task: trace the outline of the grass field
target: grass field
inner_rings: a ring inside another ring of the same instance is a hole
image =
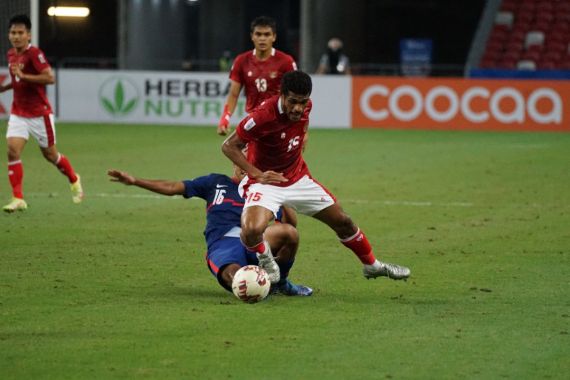
[[[243,304],[220,287],[206,269],[203,257],[204,202],[165,197],[108,182],[105,170],[116,167],[146,178],[185,179],[212,172],[230,173],[230,165],[219,151],[221,140],[212,128],[61,124],[58,128],[59,149],[66,154],[82,176],[87,196],[82,205],[73,205],[65,178],[42,159],[33,141],[24,152],[26,198],[30,206],[27,212],[0,216],[0,379],[97,379],[122,378],[189,379],[566,379],[570,370],[570,134],[391,131],[312,131],[306,158],[314,176],[332,190],[355,221],[365,231],[382,259],[411,267],[410,281],[364,280],[359,263],[325,226],[305,217],[300,217],[301,246],[291,278],[316,289],[312,298],[275,296],[255,305]],[[11,197],[7,180],[2,173],[0,196],[5,202]]]

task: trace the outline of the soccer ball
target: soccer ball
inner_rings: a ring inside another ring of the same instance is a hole
[[[235,274],[232,284],[232,291],[237,298],[247,303],[256,303],[266,298],[270,289],[270,283],[267,272],[263,269],[254,265],[248,265],[239,269]]]

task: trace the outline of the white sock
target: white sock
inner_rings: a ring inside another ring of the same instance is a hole
[[[373,268],[373,269],[377,270],[383,267],[382,263],[378,260],[376,259],[374,263],[369,265],[365,265],[365,267]]]

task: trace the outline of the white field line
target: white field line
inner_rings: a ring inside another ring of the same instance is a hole
[[[377,204],[389,206],[400,206],[423,207],[473,207],[475,204],[468,202],[441,202],[419,201],[406,201],[384,200],[368,200],[346,199],[342,199],[340,203],[369,204]],[[179,199],[182,197],[175,196],[171,197],[157,194],[141,194],[119,193],[86,193],[86,200],[90,197],[101,198],[134,199]],[[55,197],[66,196],[58,193],[35,193],[31,192],[26,194],[35,198]]]

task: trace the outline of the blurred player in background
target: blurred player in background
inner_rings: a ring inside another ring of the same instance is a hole
[[[279,279],[279,268],[273,259],[270,245],[265,239],[263,234],[269,222],[282,206],[293,207],[297,212],[316,218],[333,229],[343,245],[352,250],[364,266],[363,275],[367,278],[374,278],[384,276],[394,279],[407,279],[411,273],[408,268],[378,261],[375,257],[371,246],[363,232],[358,228],[337,202],[335,197],[312,177],[302,155],[312,105],[310,99],[312,84],[310,76],[300,70],[284,74],[281,86],[281,95],[272,97],[239,123],[235,131],[227,138],[222,146],[222,151],[236,165],[243,169],[247,174],[240,184],[241,195],[246,199],[241,223],[242,227],[241,238],[248,250],[257,254],[260,266],[267,271],[272,282]],[[244,157],[241,150],[248,143],[248,158]]]
[[[240,218],[242,213],[244,201],[238,193],[238,185],[245,174],[240,168],[234,166],[234,174],[232,178],[222,174],[212,174],[185,181],[170,181],[143,179],[135,177],[125,172],[116,170],[109,170],[108,174],[113,182],[120,182],[126,185],[134,185],[164,195],[181,195],[185,198],[199,197],[206,201],[207,222],[204,234],[207,242],[207,266],[223,288],[232,292],[232,281],[236,271],[246,265],[258,265],[258,261],[254,253],[248,252],[240,241]],[[283,223],[275,223],[267,228],[264,237],[276,254],[276,260],[280,270],[280,280],[276,285],[272,285],[272,292],[293,296],[310,296],[313,292],[311,288],[301,285],[294,285],[288,278],[288,274],[293,265],[298,245],[298,234],[295,227],[296,221],[295,215],[285,214],[282,219]]]
[[[255,49],[243,53],[237,56],[230,71],[230,88],[226,103],[217,130],[218,135],[227,135],[231,116],[235,110],[241,89],[245,86],[246,104],[245,112],[250,113],[265,100],[279,93],[281,79],[284,73],[297,69],[296,63],[292,57],[274,48],[273,45],[276,40],[276,21],[263,15],[253,20],[251,24],[251,37]]]
[[[69,180],[71,188],[73,203],[80,203],[83,198],[83,191],[79,175],[74,170],[68,159],[56,150],[56,136],[53,113],[46,94],[46,85],[55,83],[54,74],[42,51],[38,48],[31,45],[31,23],[27,15],[18,15],[11,18],[9,24],[9,39],[12,47],[7,54],[11,79],[11,83],[0,87],[0,93],[12,89],[13,93],[13,101],[6,135],[8,150],[8,174],[13,194],[13,200],[2,208],[7,212],[22,211],[27,209],[27,204],[24,199],[22,188],[23,176],[23,167],[20,156],[28,140],[30,134],[36,139],[43,155],[47,160],[55,165]]]

